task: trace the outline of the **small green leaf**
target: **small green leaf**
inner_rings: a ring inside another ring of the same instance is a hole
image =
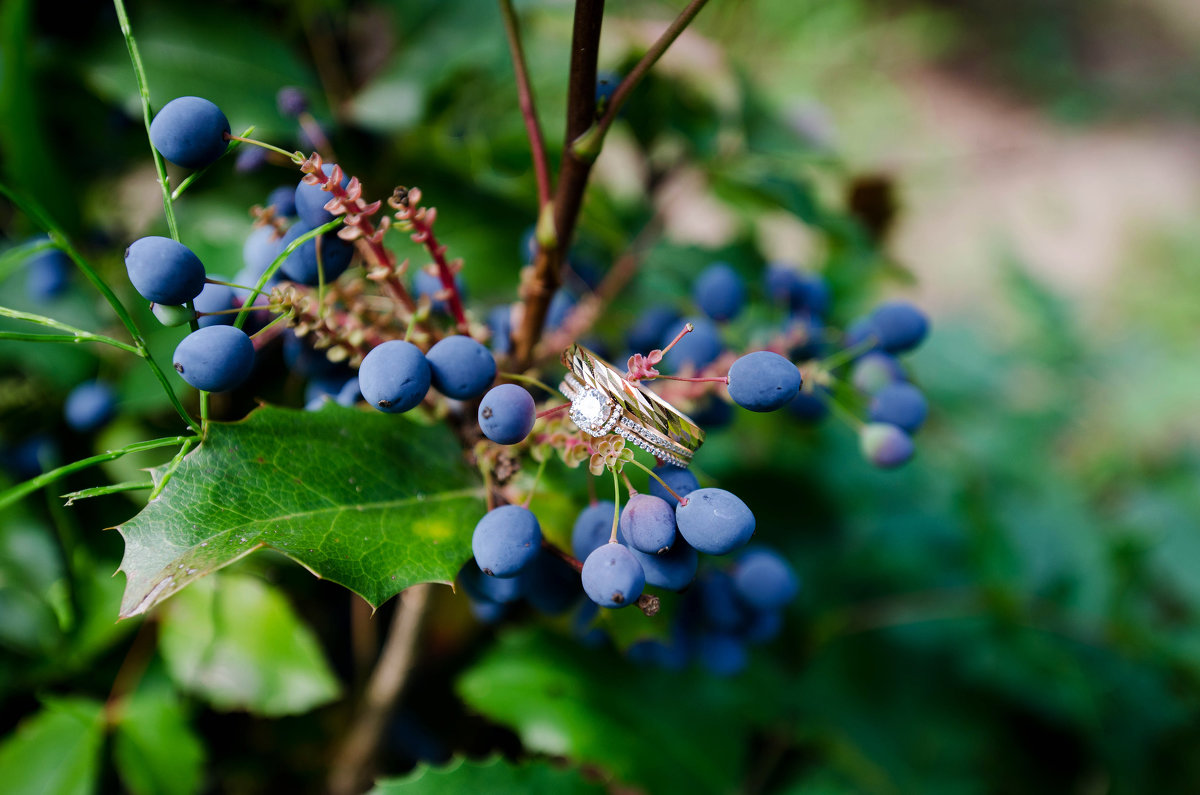
[[[99,752],[104,738],[104,711],[102,703],[82,698],[46,700],[42,710],[26,720],[0,746],[0,781],[5,792],[45,795],[82,795],[96,791]]]
[[[623,782],[654,792],[734,792],[743,766],[751,718],[738,685],[691,669],[679,672],[637,667],[613,654],[582,647],[570,640],[525,630],[504,635],[491,651],[459,680],[458,691],[468,706],[516,731],[527,749],[605,768]]]
[[[163,616],[159,646],[173,679],[184,689],[201,696],[220,710],[245,709],[265,716],[302,713],[337,697],[340,689],[313,633],[297,616],[285,599],[276,591],[255,578],[242,575],[222,575],[202,580],[175,600]]]
[[[317,413],[263,407],[238,424],[211,424],[206,441],[184,458],[161,493],[136,517],[119,528],[127,543],[121,566],[128,578],[121,616],[141,614],[191,582],[262,547],[275,548],[319,576],[343,584],[376,606],[407,587],[422,582],[451,582],[470,551],[470,536],[485,508],[476,481],[461,460],[459,444],[443,426],[425,427],[392,415],[348,409],[331,403]],[[163,468],[152,471],[157,483]]]
[[[481,793],[521,792],[525,795],[597,795],[605,791],[602,786],[585,781],[577,770],[556,768],[545,762],[539,761],[518,765],[497,758],[481,762],[473,762],[460,759],[440,768],[422,764],[406,777],[379,781],[368,795],[477,795]]]
[[[203,783],[204,746],[189,724],[184,705],[162,677],[157,681],[144,682],[124,703],[114,734],[113,757],[117,770],[127,790],[135,795],[185,795],[198,791]]]

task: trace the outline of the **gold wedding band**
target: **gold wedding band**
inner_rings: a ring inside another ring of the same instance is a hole
[[[680,467],[687,467],[694,453],[704,441],[705,433],[695,422],[638,382],[631,382],[596,354],[580,345],[574,344],[562,354],[561,359],[568,372],[558,389],[572,403],[569,415],[580,429],[594,437],[615,433],[661,460]]]

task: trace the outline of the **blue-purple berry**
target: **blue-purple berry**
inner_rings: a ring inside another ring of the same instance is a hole
[[[572,551],[575,558],[582,561],[593,551],[609,541],[615,508],[613,501],[600,501],[582,510],[574,522],[571,539]]]
[[[296,216],[295,189],[289,185],[285,185],[272,190],[266,201],[266,207],[272,209],[276,217],[292,217]]]
[[[755,517],[743,501],[726,490],[714,488],[702,488],[689,493],[686,504],[679,504],[676,508],[676,518],[678,531],[691,546],[706,554],[723,555],[743,545],[749,541],[755,530]]]
[[[647,584],[676,591],[681,591],[689,586],[696,577],[699,557],[697,551],[682,538],[677,537],[669,550],[661,554],[647,554],[631,548],[634,556],[642,566]]]
[[[34,301],[41,302],[51,300],[62,295],[68,287],[73,263],[61,249],[51,248],[37,252],[29,258],[26,264],[26,273],[25,288],[27,296]]]
[[[333,233],[327,232],[304,242],[288,256],[280,266],[279,273],[294,282],[311,286],[318,285],[322,274],[326,283],[333,282],[346,270],[354,254],[354,246]],[[281,241],[281,247],[285,248],[303,235],[315,228],[298,221],[287,232]]]
[[[195,297],[193,306],[197,313],[218,313],[234,308],[234,290],[230,286],[210,282],[205,284],[200,293]],[[214,314],[204,315],[198,318],[198,322],[201,327],[216,325],[232,325],[237,313],[228,312],[221,314]]]
[[[126,249],[124,258],[130,280],[137,291],[147,300],[157,303],[180,305],[192,300],[200,293],[204,286],[206,277],[204,266],[196,255],[184,245],[170,238],[155,236],[148,236],[135,241]]]
[[[108,423],[116,413],[117,396],[112,387],[103,381],[93,380],[78,385],[68,394],[64,407],[64,416],[67,423],[72,429],[81,432],[93,431]]]
[[[743,602],[759,611],[767,611],[779,609],[793,600],[799,591],[799,581],[791,565],[775,551],[761,547],[746,550],[738,559],[733,569],[731,581],[738,596]]]
[[[693,491],[700,487],[697,478],[689,469],[685,469],[667,464],[653,468],[653,472],[681,499],[685,498]],[[655,478],[651,477],[649,481],[648,492],[652,495],[664,500],[673,507],[679,501]]]
[[[497,577],[513,577],[532,562],[541,549],[542,535],[539,522],[534,514],[525,507],[509,504],[489,511],[477,524],[472,537],[472,548],[476,563],[484,574]]]
[[[658,497],[648,494],[634,494],[629,499],[620,514],[619,529],[625,543],[637,551],[652,554],[660,554],[666,552],[675,541],[676,533],[675,516],[673,508],[674,500],[670,503]]]
[[[425,356],[417,346],[403,340],[391,340],[381,343],[366,354],[359,368],[359,386],[366,401],[378,410],[388,413],[401,413],[414,408],[424,399],[431,385],[431,371]]]
[[[152,144],[163,157],[175,164],[190,169],[199,169],[215,161],[227,150],[228,142],[225,136],[231,132],[229,122],[218,106],[208,100],[192,96],[183,96],[170,101],[158,112],[151,123],[149,133]]]
[[[728,321],[737,316],[742,309],[746,298],[746,289],[744,281],[730,265],[719,262],[711,265],[698,276],[693,287],[693,300],[704,313],[716,321]]]
[[[582,585],[587,596],[598,605],[611,608],[621,608],[635,602],[641,594],[645,585],[645,576],[640,564],[629,549],[618,543],[607,543],[591,552],[584,562],[581,574]]]
[[[873,395],[883,388],[891,384],[906,381],[906,375],[898,360],[890,354],[879,351],[871,351],[858,358],[851,371],[851,382],[858,391],[867,395]]]
[[[478,420],[481,430],[487,438],[500,444],[515,444],[525,439],[532,429],[536,416],[536,408],[532,395],[523,387],[513,384],[501,384],[488,391],[481,402],[478,411]]]
[[[175,349],[173,360],[174,368],[187,383],[203,391],[218,392],[232,389],[245,381],[253,370],[255,355],[253,344],[244,332],[232,326],[216,325],[202,328],[193,332],[183,339]]]
[[[910,303],[902,301],[883,303],[875,309],[869,317],[871,327],[876,337],[878,347],[891,353],[903,353],[911,350],[920,345],[928,334],[929,322],[925,314]]]
[[[300,88],[293,86],[284,86],[277,92],[276,97],[277,108],[282,116],[289,118],[295,118],[307,111],[308,107],[307,99],[304,93]]]
[[[910,383],[901,382],[887,385],[878,391],[872,398],[869,405],[868,415],[871,422],[892,424],[899,427],[909,434],[916,432],[925,421],[928,410],[927,400],[919,389]]]
[[[897,426],[886,423],[869,423],[860,430],[860,448],[865,458],[877,467],[888,469],[899,467],[909,461],[915,453],[915,446],[910,436]]]
[[[426,355],[431,370],[432,386],[447,397],[464,400],[480,396],[492,383],[496,374],[495,359],[485,346],[468,336],[455,335],[445,337],[430,348]]]
[[[771,351],[757,351],[742,356],[733,363],[728,374],[728,389],[730,397],[739,405],[751,411],[762,412],[774,411],[786,405],[798,394],[802,380],[798,367],[784,357]]]

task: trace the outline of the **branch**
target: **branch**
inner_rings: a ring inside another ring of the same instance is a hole
[[[350,731],[334,759],[328,783],[332,795],[356,795],[370,783],[372,760],[386,723],[414,667],[415,649],[421,623],[432,586],[427,583],[412,586],[403,592],[393,618],[385,646],[367,684],[362,703]]]
[[[517,86],[519,104],[529,140],[537,187],[539,207],[544,207],[550,200],[550,179],[544,140],[537,114],[516,16],[511,0],[500,0],[500,7],[513,63]]]
[[[515,336],[515,356],[518,369],[528,363],[539,340],[551,297],[561,282],[561,264],[573,234],[593,161],[578,158],[569,146],[565,149],[553,205],[553,230],[545,230],[544,219],[539,219],[538,250],[534,263],[535,278],[525,301],[521,328]],[[576,0],[569,78],[566,141],[572,142],[594,125],[596,108],[595,99],[598,50],[605,0]]]
[[[701,10],[708,0],[692,0],[660,36],[620,83],[610,99],[602,117],[590,130],[578,137],[568,139],[570,150],[579,157],[594,159],[598,154],[604,137],[619,113],[625,101],[653,66]]]

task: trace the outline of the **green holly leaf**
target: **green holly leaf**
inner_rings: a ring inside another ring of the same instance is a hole
[[[136,517],[118,528],[127,544],[120,569],[128,576],[120,616],[139,615],[197,579],[263,547],[276,549],[319,576],[346,586],[375,606],[411,585],[424,582],[450,583],[470,551],[472,529],[485,510],[480,487],[462,460],[458,443],[444,426],[421,426],[405,418],[329,405],[316,413],[263,407],[236,424],[211,423],[205,442],[181,461],[162,490]],[[168,476],[167,466],[152,470],[156,483]]]
[[[16,793],[40,793],[44,795],[85,795],[96,790],[99,756],[104,737],[104,708],[101,703],[83,698],[47,699],[42,710],[26,720],[0,746],[0,779],[4,791]]]
[[[459,759],[443,767],[435,767],[423,764],[406,777],[379,781],[368,795],[476,795],[480,793],[520,792],[526,795],[598,795],[606,791],[600,784],[585,781],[578,770],[556,768],[543,760],[517,765],[498,758],[480,762],[475,762]]]
[[[254,578],[235,574],[223,574],[200,581],[163,610],[160,649],[170,674],[180,687],[202,697],[220,710],[244,709],[263,715],[299,714],[338,697],[340,687],[313,632],[303,623],[279,591]]]

